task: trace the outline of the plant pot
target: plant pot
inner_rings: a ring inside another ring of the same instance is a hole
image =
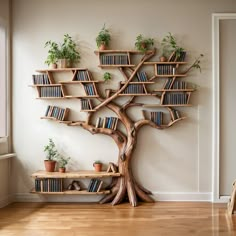
[[[61,59],[60,58],[59,63],[60,68],[70,68],[71,66],[71,61],[68,59]]]
[[[102,164],[100,163],[101,164],[94,163],[93,165],[95,169],[96,172],[98,172],[102,171]]]
[[[56,161],[44,160],[45,170],[48,172],[54,172],[56,163]]]
[[[105,44],[101,44],[99,47],[99,50],[106,50],[106,45]]]
[[[167,60],[168,59],[164,56],[160,57],[160,59],[161,62],[166,62]]]
[[[64,167],[59,167],[59,172],[61,173],[65,173],[66,172],[66,168],[65,167],[63,168]]]
[[[52,69],[56,69],[57,68],[57,64],[56,63],[52,63],[51,65],[50,63],[50,68]]]

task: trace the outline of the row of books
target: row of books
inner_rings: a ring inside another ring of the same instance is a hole
[[[86,95],[91,96],[92,95],[96,95],[96,92],[93,84],[91,83],[92,84],[88,83],[90,84],[83,84],[85,92],[86,92]]]
[[[80,70],[82,71],[77,71],[76,75],[74,79],[74,80],[79,81],[90,81],[90,79],[89,72],[86,70]]]
[[[49,105],[47,108],[45,115],[47,117],[53,117],[59,120],[63,121],[65,118],[66,112],[68,111],[67,107],[66,109],[57,107],[58,106],[53,106]]]
[[[39,88],[40,90],[39,89],[40,93],[40,97],[63,97],[61,87],[59,86],[52,86],[48,87],[41,87]]]
[[[143,85],[141,84],[129,84],[125,89],[123,92],[123,94],[143,94],[145,92],[144,89]]]
[[[35,191],[38,192],[62,192],[63,190],[63,184],[62,179],[58,178],[44,178],[42,179],[38,178],[36,179],[35,180]]]
[[[147,76],[145,71],[141,71],[143,72],[137,72],[137,75],[138,81],[143,82],[144,82],[148,81]]]
[[[92,179],[91,179],[89,184],[88,187],[87,191],[90,192],[99,192],[101,189],[103,182],[103,181],[99,179],[94,178]]]
[[[180,62],[184,62],[185,60],[186,55],[186,51],[183,51],[179,53],[181,54],[177,56],[175,50],[170,56],[168,61],[171,62],[176,62],[176,61]]]
[[[164,95],[164,98],[162,103],[163,105],[174,104],[178,104],[176,105],[183,104],[188,104],[189,98],[189,94],[187,93],[168,93]]]
[[[98,117],[96,122],[96,126],[94,127],[99,128],[107,128],[111,129],[116,130],[118,122],[118,118],[116,117],[103,117],[105,118]]]
[[[128,65],[129,63],[128,56],[126,55],[101,55],[100,58],[101,64],[104,65]]]
[[[168,78],[168,79],[164,85],[164,89],[171,89],[169,88],[176,89],[187,89],[187,82],[183,81],[176,81],[173,83],[172,84],[173,80],[172,78]]]
[[[37,85],[38,84],[50,84],[50,82],[47,74],[45,73],[41,74],[36,74],[32,75],[33,83],[33,84]]]
[[[157,111],[159,112],[151,112],[151,121],[160,126],[161,124],[162,126],[163,120],[163,112]]]
[[[157,65],[157,74],[160,75],[172,75],[176,73],[176,69],[175,66],[171,65]]]
[[[81,99],[81,110],[89,110],[94,109],[92,107],[92,103],[90,99]]]

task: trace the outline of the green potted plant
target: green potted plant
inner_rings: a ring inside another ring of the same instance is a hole
[[[59,167],[59,172],[64,173],[66,172],[66,165],[69,163],[70,157],[67,157],[67,158],[62,155],[59,155],[57,159],[57,160]]]
[[[56,159],[58,155],[58,152],[55,146],[55,144],[52,139],[49,139],[49,144],[45,145],[44,150],[45,153],[46,151],[46,160],[44,160],[45,168],[47,172],[54,172],[56,163]]]
[[[58,43],[54,42],[50,40],[45,43],[45,47],[49,47],[47,59],[46,59],[45,63],[49,65],[54,64],[58,62],[61,68],[71,67],[73,63],[78,61],[80,58],[80,54],[77,50],[76,45],[77,44],[73,41],[71,36],[67,34],[64,35],[63,43],[59,46]]]
[[[110,73],[109,72],[105,72],[103,76],[104,81],[107,82],[110,80],[112,79],[110,78],[112,78]]]
[[[150,50],[150,47],[154,45],[154,39],[152,38],[146,38],[141,34],[139,34],[136,38],[135,44],[135,48],[139,51],[143,52],[144,54],[149,48]]]
[[[183,54],[184,50],[185,49],[179,46],[178,46],[176,38],[169,32],[168,35],[167,35],[163,38],[161,43],[162,47],[162,51],[166,53],[169,49],[170,53],[170,55],[168,56],[173,57],[173,62],[174,60],[178,60],[178,58],[180,58],[182,52]]]
[[[47,59],[45,60],[45,64],[46,64],[54,69],[57,68],[57,64],[56,63],[58,62],[59,52],[59,48],[57,43],[53,42],[50,40],[46,42],[44,47],[49,47]]]
[[[100,31],[99,32],[96,38],[97,48],[98,46],[99,50],[105,50],[108,46],[111,39],[111,36],[109,30],[106,28],[105,23],[104,25]]]
[[[67,34],[65,34],[64,37],[64,39],[59,51],[59,54],[58,59],[60,59],[61,64],[61,68],[70,67],[71,67],[73,63],[78,61],[80,58],[80,54],[77,50],[76,48],[76,44],[72,39],[72,37]]]
[[[95,160],[97,161],[94,161],[93,165],[95,169],[96,172],[98,172],[102,171],[102,165],[103,165],[101,161],[99,160]]]

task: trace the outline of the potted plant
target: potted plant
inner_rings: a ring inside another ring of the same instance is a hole
[[[96,38],[97,48],[98,46],[99,50],[105,50],[108,46],[111,39],[110,33],[108,29],[106,28],[105,23],[104,25],[98,34]]]
[[[184,51],[184,48],[183,48],[179,46],[178,45],[175,37],[169,32],[168,35],[163,38],[161,44],[163,48],[162,49],[163,52],[167,52],[169,49],[170,53],[170,57],[174,57],[174,60],[178,60],[179,57],[180,59],[181,53],[185,52]]]
[[[58,152],[55,146],[55,144],[52,139],[49,139],[49,144],[47,144],[44,148],[44,152],[48,153],[46,155],[46,160],[44,160],[45,168],[47,172],[54,172],[56,163],[56,159],[58,155]]]
[[[97,160],[93,163],[93,167],[94,166],[96,172],[98,172],[102,171],[102,165],[103,165],[101,161]]]
[[[105,72],[103,76],[104,81],[107,82],[110,80],[111,80],[111,74],[109,72]]]
[[[59,155],[57,160],[59,167],[59,172],[64,173],[66,172],[66,165],[69,163],[70,157],[67,157],[67,158],[61,155]]]
[[[57,65],[56,63],[58,62],[59,50],[58,44],[50,40],[46,42],[44,47],[49,47],[47,59],[46,58],[45,63],[49,66],[50,66],[55,69],[56,67],[57,69]]]
[[[61,64],[61,68],[71,67],[73,63],[78,61],[80,58],[80,54],[77,50],[76,48],[76,44],[72,39],[72,37],[67,34],[65,34],[64,37],[64,39],[59,51],[59,55],[58,59],[60,59]]]
[[[72,37],[65,33],[63,43],[59,46],[57,43],[50,40],[45,43],[45,47],[49,47],[47,59],[46,59],[45,63],[49,65],[59,62],[60,67],[62,68],[71,67],[73,63],[78,61],[80,58],[80,54],[77,50],[76,48],[76,44],[72,39]]]
[[[141,34],[139,34],[136,38],[135,44],[135,48],[140,51],[144,53],[149,49],[150,49],[150,47],[154,45],[154,39],[152,38],[143,38],[145,37]]]

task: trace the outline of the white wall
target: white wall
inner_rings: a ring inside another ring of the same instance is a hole
[[[182,110],[189,118],[169,129],[161,131],[146,127],[140,131],[137,148],[134,154],[133,167],[136,178],[162,200],[210,200],[212,190],[211,176],[212,172],[211,149],[212,78],[211,63],[211,14],[215,12],[223,12],[236,11],[236,6],[232,0],[203,0],[197,1],[181,0],[177,1],[171,0],[127,1],[123,0],[115,1],[102,0],[98,2],[89,0],[85,2],[74,0],[63,1],[43,0],[39,1],[25,0],[13,0],[13,7],[13,137],[14,149],[18,157],[14,164],[15,184],[14,188],[17,194],[17,200],[31,200],[31,195],[26,194],[33,185],[30,174],[36,170],[43,169],[43,161],[44,157],[43,148],[50,136],[55,142],[73,161],[70,169],[91,169],[93,160],[100,159],[105,162],[116,161],[118,152],[116,146],[110,138],[100,135],[93,135],[77,127],[69,127],[39,119],[45,113],[46,105],[51,104],[68,107],[73,110],[73,117],[81,118],[85,116],[79,113],[79,101],[45,101],[35,99],[37,91],[27,86],[32,83],[31,78],[36,69],[45,68],[44,61],[48,52],[44,48],[44,44],[48,39],[60,41],[66,32],[78,40],[82,57],[80,67],[86,67],[90,69],[96,79],[101,79],[103,72],[97,67],[98,59],[94,52],[96,45],[95,39],[98,32],[104,23],[111,28],[112,34],[111,48],[118,49],[133,49],[136,36],[141,33],[154,38],[160,43],[163,36],[170,32],[175,35],[182,46],[187,49],[189,56],[188,58],[190,62],[201,53],[205,55],[202,65],[202,73],[195,71],[189,74],[188,81],[196,83],[199,87],[198,91],[193,95],[191,103],[195,106]],[[50,200],[69,200],[69,197],[57,198],[50,197]],[[112,71],[115,75],[115,79],[119,80],[118,74]],[[76,201],[77,197],[71,200]],[[132,112],[132,117],[136,114]]]

